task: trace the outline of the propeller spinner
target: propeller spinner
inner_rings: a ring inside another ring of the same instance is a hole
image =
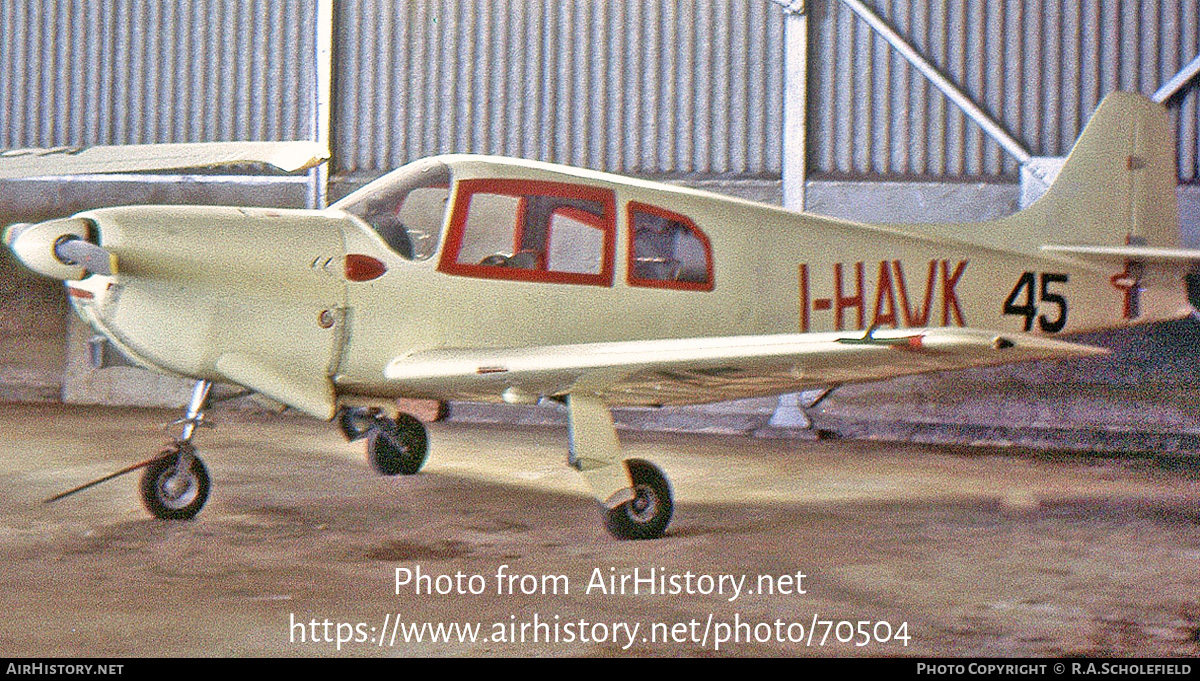
[[[78,280],[90,273],[112,276],[117,272],[117,260],[115,255],[88,240],[93,231],[91,221],[81,218],[68,218],[36,223],[20,223],[12,225],[5,230],[3,240],[21,262],[34,271],[49,277],[66,280]]]

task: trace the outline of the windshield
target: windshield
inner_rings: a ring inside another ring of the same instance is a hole
[[[425,159],[407,165],[380,178],[332,205],[366,221],[396,253],[409,260],[425,260],[433,256],[438,248],[450,189],[451,175],[447,165],[433,159]]]

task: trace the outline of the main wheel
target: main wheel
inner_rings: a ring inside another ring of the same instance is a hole
[[[375,470],[384,475],[392,476],[400,474],[409,475],[418,473],[427,459],[428,449],[428,439],[424,425],[417,419],[407,414],[400,414],[396,421],[383,417],[377,417],[367,436],[367,451],[368,459]]]
[[[163,455],[145,468],[141,482],[141,493],[144,507],[157,518],[180,520],[193,518],[206,503],[210,487],[210,478],[204,463],[191,451],[191,463],[186,470],[176,470],[180,456],[179,449],[172,448],[165,451]]]
[[[641,459],[628,459],[625,463],[631,479],[635,498],[613,509],[606,510],[606,526],[609,532],[620,539],[652,539],[662,536],[673,514],[673,502],[671,488],[665,476],[656,465]]]

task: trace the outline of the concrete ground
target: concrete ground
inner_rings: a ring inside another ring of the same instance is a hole
[[[1200,655],[1200,466],[1186,459],[1093,457],[869,442],[772,440],[708,435],[621,433],[629,455],[657,460],[673,481],[678,507],[665,539],[626,543],[607,537],[580,478],[564,466],[566,434],[563,428],[436,424],[431,429],[432,454],[424,473],[409,478],[377,478],[363,460],[361,444],[346,444],[332,425],[294,416],[216,411],[217,429],[201,431],[199,445],[215,482],[209,504],[193,522],[166,522],[150,518],[140,509],[136,473],[48,506],[41,499],[147,457],[164,441],[157,425],[176,416],[161,410],[0,404],[0,653],[19,656],[266,655],[601,655],[960,655]]]

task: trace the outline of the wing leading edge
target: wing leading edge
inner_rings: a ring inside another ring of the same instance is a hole
[[[294,172],[316,166],[328,159],[329,153],[325,145],[309,141],[286,141],[282,142],[225,142],[183,143],[15,149],[0,151],[0,179],[89,174],[163,171],[251,164],[269,165],[285,172]]]
[[[524,401],[584,393],[597,396],[610,406],[656,406],[696,404],[779,394],[818,386],[879,380],[902,375],[1019,362],[1093,356],[1108,352],[1102,348],[1018,334],[1000,334],[978,330],[937,328],[861,333],[819,333],[636,341],[497,349],[448,349],[420,352],[394,359],[385,368],[385,378],[407,394],[447,399]]]

